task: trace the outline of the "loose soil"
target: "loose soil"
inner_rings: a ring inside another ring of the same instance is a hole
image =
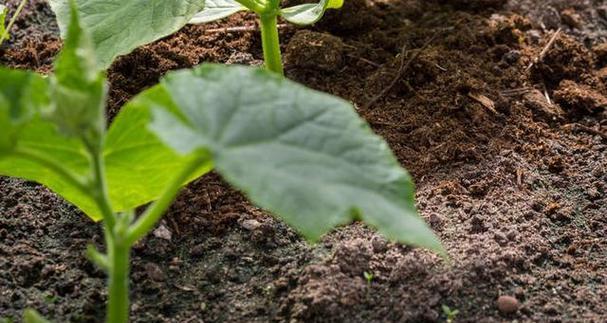
[[[138,245],[133,252],[132,289],[132,319],[136,322],[445,322],[442,304],[459,311],[455,322],[607,322],[607,135],[607,2],[584,0],[352,0],[340,11],[333,11],[314,28],[285,27],[281,31],[288,78],[352,101],[374,130],[388,141],[403,166],[412,172],[418,188],[417,199],[420,212],[441,238],[452,259],[449,263],[426,251],[389,243],[359,222],[336,230],[316,245],[309,245],[283,224],[251,204],[212,173],[186,187],[154,234]],[[0,317],[18,318],[28,306],[59,322],[101,322],[106,298],[104,276],[82,256],[88,242],[102,246],[101,230],[77,210],[38,184],[14,179],[0,178]],[[220,22],[203,26],[188,26],[176,34],[138,49],[116,61],[110,70],[110,119],[125,101],[156,82],[166,71],[208,62],[261,64],[260,38],[257,32],[233,32],[212,29],[256,25],[253,15],[241,14]],[[0,51],[0,64],[47,73],[61,44],[51,11],[43,0],[32,0],[17,23],[14,37]],[[558,28],[554,43],[540,56]],[[374,275],[370,282],[364,279],[364,272]],[[8,0],[12,11],[18,1]]]

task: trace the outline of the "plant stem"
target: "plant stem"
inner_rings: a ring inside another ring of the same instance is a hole
[[[108,272],[110,268],[110,263],[108,258],[106,255],[102,254],[98,251],[96,249],[93,245],[89,245],[87,248],[86,254],[90,261],[106,272]]]
[[[119,234],[113,240],[112,244],[108,246],[108,252],[110,256],[110,265],[108,273],[109,279],[109,295],[106,322],[111,323],[127,323],[129,318],[129,269],[130,247],[126,242],[125,237]]]
[[[90,137],[84,137],[83,141],[91,158],[91,165],[93,173],[93,180],[94,188],[91,194],[102,213],[103,217],[104,232],[107,249],[107,258],[108,262],[106,266],[108,277],[109,289],[106,322],[111,323],[127,323],[129,319],[129,260],[131,244],[127,243],[126,232],[132,218],[129,213],[120,217],[112,211],[108,191],[103,152],[103,140],[94,135]],[[103,266],[103,258],[99,258],[95,260],[100,260]]]
[[[0,37],[0,45],[2,44],[4,40],[9,38],[10,33],[10,30],[27,2],[27,0],[22,0],[16,10],[4,31],[4,32]]]
[[[275,12],[271,12],[260,15],[262,43],[265,65],[267,69],[276,73],[283,75],[284,71],[281,59],[281,54],[279,37],[277,23],[277,16]]]
[[[95,189],[92,195],[103,216],[104,225],[111,230],[106,230],[106,243],[110,243],[107,241],[107,237],[113,237],[116,218],[111,206],[109,197],[105,173],[105,164],[104,162],[102,144],[86,137],[83,141],[92,159],[92,164],[94,184]]]
[[[192,160],[182,171],[165,190],[158,200],[146,209],[145,213],[141,215],[137,221],[129,227],[126,236],[127,243],[131,245],[151,231],[162,216],[170,206],[183,185],[201,165],[203,163],[208,160],[208,156],[205,154],[201,154]]]

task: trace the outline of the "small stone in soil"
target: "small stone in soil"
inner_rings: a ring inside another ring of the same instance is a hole
[[[201,244],[200,244],[193,247],[190,252],[190,256],[195,257],[199,257],[203,255],[204,253],[204,246]]]
[[[498,308],[501,313],[506,314],[510,314],[514,313],[519,310],[520,305],[519,301],[515,298],[511,296],[505,295],[503,295],[498,298],[497,303]]]
[[[169,241],[172,239],[172,234],[170,230],[164,225],[161,224],[160,226],[153,231],[153,235],[157,238],[162,239]]]
[[[259,221],[250,219],[251,220],[245,220],[241,223],[241,227],[249,231],[254,231],[259,228],[260,228],[261,224]]]
[[[148,277],[154,281],[160,282],[165,280],[165,275],[161,268],[156,264],[154,263],[147,263],[145,266],[145,270],[147,274]]]
[[[579,28],[581,24],[582,20],[581,16],[572,9],[566,9],[561,12],[561,17],[562,21],[570,27],[573,28]]]
[[[377,236],[375,236],[371,241],[374,252],[379,253],[385,252],[388,248],[387,247],[387,240],[381,237]]]
[[[315,69],[327,72],[335,72],[340,70],[344,64],[344,45],[341,39],[333,35],[305,30],[300,30],[292,37],[287,46],[285,54],[285,61],[287,66]]]

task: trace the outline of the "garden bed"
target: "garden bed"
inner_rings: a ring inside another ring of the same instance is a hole
[[[314,28],[300,29],[286,25],[280,28],[288,78],[352,101],[374,130],[388,141],[402,165],[412,173],[417,186],[417,201],[420,212],[440,237],[451,257],[450,263],[429,252],[390,243],[360,223],[335,230],[316,245],[309,245],[285,225],[251,204],[212,173],[186,187],[157,230],[134,248],[132,276],[132,319],[137,322],[246,322],[284,321],[307,322],[446,321],[442,305],[459,311],[455,321],[607,321],[607,68],[607,6],[594,1],[532,0],[401,0],[346,1],[343,11],[331,11]],[[18,317],[29,306],[58,322],[101,321],[105,311],[105,275],[86,260],[84,252],[89,241],[102,245],[102,231],[83,214],[38,184],[0,177],[0,317]],[[110,67],[110,119],[124,102],[158,81],[165,72],[206,62],[262,64],[261,44],[253,15],[239,14],[218,23],[185,27],[182,31],[121,57]],[[61,44],[54,18],[45,1],[32,0],[18,21],[11,40],[0,51],[0,64],[48,73]],[[17,1],[8,0],[13,11]],[[515,297],[517,304],[504,304]]]

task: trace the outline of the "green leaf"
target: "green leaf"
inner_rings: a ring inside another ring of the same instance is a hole
[[[232,184],[245,192],[254,202],[279,216],[309,239],[315,240],[336,226],[360,219],[375,227],[389,238],[443,252],[440,242],[417,213],[414,204],[414,186],[408,173],[400,167],[385,142],[371,131],[367,124],[358,117],[351,104],[341,99],[309,89],[266,71],[238,66],[204,65],[195,69],[170,73],[158,86],[140,96],[140,100],[149,96],[161,96],[165,105],[155,107],[152,129],[164,142],[183,154],[202,148],[211,154],[217,170]]]
[[[46,81],[40,76],[32,72],[5,69],[0,67],[0,130],[0,154],[9,152],[15,145],[18,137],[26,123],[31,120],[38,111],[49,104],[48,91],[48,87]]]
[[[104,153],[106,165],[106,174],[108,178],[109,192],[113,207],[118,211],[127,210],[146,203],[157,198],[180,170],[196,156],[183,156],[178,154],[161,142],[147,127],[151,121],[150,106],[158,103],[140,100],[127,103],[114,121],[106,138]],[[202,165],[199,169],[184,185],[213,169],[211,163]]]
[[[131,103],[124,107],[110,128],[104,149],[104,155],[111,203],[116,212],[132,209],[157,198],[179,170],[190,161],[191,156],[180,156],[157,139],[146,127],[150,120],[149,108],[140,103]],[[21,132],[18,142],[18,147],[33,151],[64,166],[80,177],[87,177],[90,168],[88,156],[82,142],[74,138],[65,138],[51,122],[36,118],[28,123]],[[101,213],[89,196],[83,194],[63,178],[32,161],[10,154],[3,156],[0,151],[0,175],[18,177],[38,182],[48,187],[79,208],[94,220],[101,220]],[[202,165],[197,174],[190,179],[190,181],[210,170],[211,165]]]
[[[51,323],[35,310],[29,308],[24,311],[23,322],[26,323]]]
[[[191,24],[199,24],[206,23],[217,20],[222,19],[243,10],[249,10],[243,6],[239,3],[233,0],[206,0],[206,2],[203,10],[195,15],[189,22]]]
[[[107,89],[104,76],[97,68],[94,48],[89,35],[80,25],[79,18],[76,7],[71,7],[70,22],[68,27],[66,39],[62,50],[55,62],[55,75],[51,76],[51,88],[53,99],[51,108],[45,112],[45,116],[57,124],[62,132],[70,136],[92,136],[99,139],[105,130],[105,121],[104,114]]]
[[[18,177],[42,183],[78,207],[94,220],[101,220],[101,213],[91,198],[71,182],[53,171],[23,156],[20,152],[25,151],[33,153],[62,166],[81,179],[90,178],[90,159],[82,140],[91,139],[82,135],[94,131],[100,142],[105,132],[104,119],[102,115],[105,90],[104,80],[91,62],[91,50],[74,14],[66,43],[56,63],[57,75],[44,79],[35,73],[0,69],[0,175]],[[175,173],[187,165],[194,156],[180,156],[161,142],[146,128],[151,119],[149,106],[134,103],[124,106],[107,133],[103,149],[110,199],[115,212],[129,210],[156,199],[173,179]],[[201,175],[210,169],[211,165],[202,165],[197,175]]]
[[[107,68],[117,56],[126,54],[138,47],[174,33],[187,24],[190,19],[204,8],[204,0],[76,0],[78,8],[84,27],[91,32],[93,41],[97,51],[99,67],[103,69]],[[69,0],[50,0],[51,6],[56,15],[63,35],[67,34],[67,27],[70,17]]]
[[[327,9],[340,9],[343,5],[343,0],[321,0],[319,3],[303,4],[287,8],[281,9],[280,14],[284,19],[294,24],[301,25],[308,25],[316,23],[317,21],[321,19]]]

